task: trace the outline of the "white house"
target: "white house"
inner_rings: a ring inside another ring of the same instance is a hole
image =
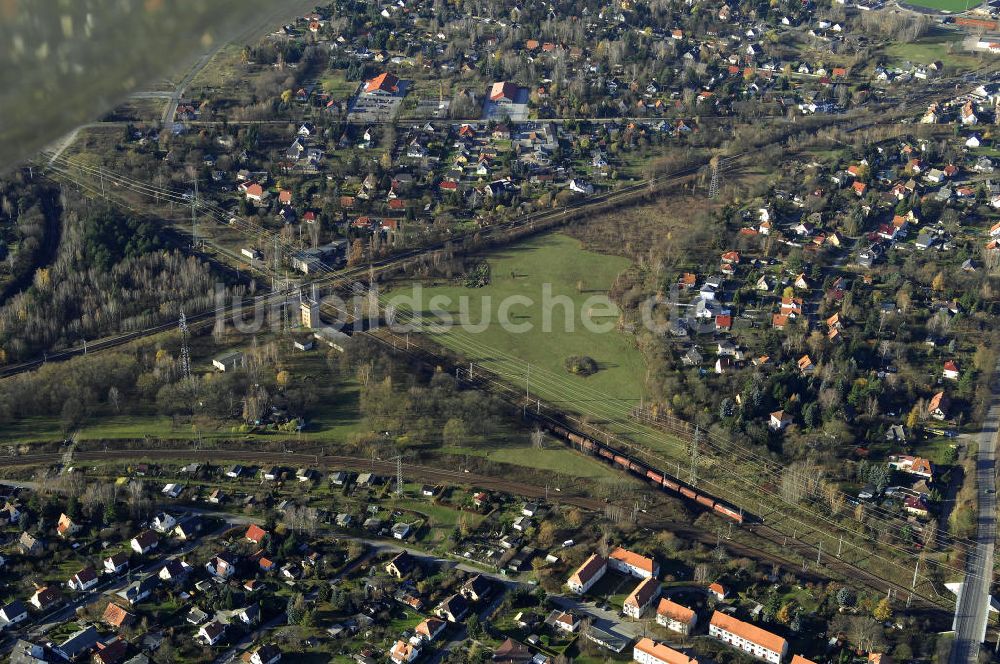
[[[389,657],[394,664],[407,664],[414,661],[419,657],[421,650],[417,645],[398,639],[389,652]]]
[[[0,628],[5,628],[22,622],[28,618],[28,607],[20,600],[14,600],[14,601],[0,608]]]
[[[199,629],[197,636],[204,643],[209,646],[213,646],[221,640],[225,634],[226,626],[216,621],[212,621]]]
[[[640,619],[654,600],[659,595],[660,587],[660,583],[654,578],[650,577],[642,580],[629,596],[623,602],[623,614],[636,619]]]
[[[609,555],[608,564],[614,570],[639,578],[646,578],[657,577],[659,572],[659,567],[653,559],[641,555],[627,550],[622,547],[618,547]]]
[[[774,664],[778,664],[786,657],[788,650],[788,644],[785,639],[752,624],[741,621],[731,616],[715,611],[712,616],[709,628],[709,636],[713,637],[752,656]]]
[[[158,538],[155,532],[150,530],[146,530],[130,540],[130,545],[133,551],[143,555],[155,549],[158,545]]]
[[[94,568],[88,566],[78,572],[69,580],[67,584],[70,589],[80,592],[88,590],[97,585],[98,581],[98,577]]]
[[[663,644],[658,644],[648,638],[642,638],[635,645],[633,651],[633,661],[640,664],[697,664],[697,660],[690,658],[686,655]]]
[[[697,620],[697,615],[695,611],[689,608],[675,602],[667,598],[661,598],[658,605],[656,613],[656,622],[670,630],[678,632],[685,635],[689,634],[696,624]]]
[[[129,559],[125,553],[117,553],[103,560],[105,572],[113,574],[117,574],[123,571],[128,567]]]
[[[607,568],[607,561],[601,556],[597,554],[593,554],[579,567],[569,579],[567,583],[570,590],[577,594],[583,594],[588,590],[599,580],[604,576]]]
[[[171,515],[164,512],[162,512],[155,515],[151,523],[152,528],[159,533],[164,533],[168,532],[176,526],[177,522],[176,518]]]

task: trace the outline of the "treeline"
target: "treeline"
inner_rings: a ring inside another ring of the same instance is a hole
[[[115,333],[139,330],[177,317],[182,307],[189,313],[210,308],[213,302],[214,279],[207,265],[175,250],[166,250],[158,228],[151,222],[134,220],[111,208],[80,209],[74,206],[63,215],[63,234],[56,258],[50,266],[36,271],[30,287],[10,299],[0,310],[0,361],[14,362],[38,355],[45,351],[77,344],[83,339],[92,339]]]
[[[38,179],[33,180],[19,171],[0,181],[0,302],[25,284],[44,252],[46,243],[56,240],[46,236],[50,227],[55,226],[48,217],[59,214],[56,206],[58,193],[55,188]]]

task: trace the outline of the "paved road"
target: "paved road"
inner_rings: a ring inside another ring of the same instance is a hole
[[[967,560],[967,575],[957,603],[954,624],[955,636],[949,664],[973,664],[977,662],[981,643],[985,640],[989,610],[989,594],[992,578],[996,529],[996,486],[995,455],[1000,436],[1000,363],[997,364],[993,378],[991,403],[982,429],[977,438],[979,448],[976,463],[976,478],[979,508],[976,547]]]

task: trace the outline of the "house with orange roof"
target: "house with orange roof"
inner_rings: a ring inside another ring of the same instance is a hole
[[[497,81],[491,87],[489,97],[490,101],[499,105],[506,104],[511,104],[516,103],[520,87],[513,83],[505,81]]]
[[[626,573],[638,578],[646,578],[657,577],[659,573],[659,567],[655,560],[630,551],[622,547],[617,547],[610,555],[607,562],[608,566],[614,570],[622,573]]]
[[[420,655],[421,649],[417,646],[402,640],[397,640],[389,652],[389,657],[394,664],[407,664],[417,659]]]
[[[697,615],[695,611],[671,600],[667,598],[661,598],[657,607],[656,616],[656,622],[670,630],[678,632],[685,635],[689,635],[691,631],[695,626],[697,622]]]
[[[728,591],[724,586],[717,582],[714,582],[708,586],[709,594],[713,596],[717,601],[721,601],[725,599],[728,595]]]
[[[943,366],[942,375],[945,379],[958,380],[960,373],[957,363],[953,360],[947,360]]]
[[[255,524],[251,524],[248,528],[245,534],[246,539],[251,542],[258,545],[262,544],[268,535],[267,531]]]
[[[867,185],[864,183],[859,181],[855,181],[852,185],[852,189],[858,197],[863,197],[867,189]]]
[[[428,617],[418,624],[415,628],[415,635],[409,640],[412,644],[416,638],[417,642],[415,645],[419,645],[420,642],[431,642],[435,640],[445,628],[448,623],[435,617]]]
[[[947,419],[950,405],[950,399],[946,396],[944,391],[940,391],[934,395],[928,404],[927,412],[934,419],[941,421]]]
[[[717,639],[752,656],[774,664],[778,664],[786,657],[788,650],[788,643],[784,638],[750,623],[741,621],[731,616],[715,611],[711,619],[709,627],[709,636]]]
[[[792,317],[802,315],[804,302],[802,298],[798,297],[786,297],[788,296],[782,298],[780,309],[780,314],[785,316]]]
[[[769,428],[774,431],[781,431],[793,422],[793,418],[782,410],[778,410],[770,414],[769,424]]]
[[[811,373],[815,370],[815,366],[812,361],[809,355],[804,355],[798,360],[797,364],[799,371],[803,374],[807,374]]]
[[[400,80],[394,75],[388,72],[384,72],[365,82],[364,89],[364,94],[376,96],[392,96],[399,92],[399,84]]]
[[[57,525],[57,532],[60,537],[70,537],[76,534],[81,528],[80,524],[75,523],[73,519],[64,513],[61,513]]]
[[[254,183],[247,186],[244,191],[245,198],[248,200],[260,203],[266,196],[266,192],[260,184]]]
[[[648,638],[642,638],[635,645],[633,649],[633,661],[642,664],[698,664],[696,659],[692,659],[686,655],[663,644],[658,644]]]
[[[102,616],[102,621],[107,624],[116,629],[127,626],[134,622],[135,616],[114,602],[109,602]]]
[[[607,571],[608,561],[600,555],[595,553],[588,558],[574,573],[567,582],[569,589],[576,594],[583,594],[593,586]]]
[[[792,656],[791,664],[817,664],[811,660],[801,656],[797,654]]]
[[[926,458],[909,455],[891,455],[888,462],[889,466],[895,470],[924,478],[928,480],[933,480],[934,468],[932,462]]]
[[[651,577],[642,580],[632,592],[626,598],[623,603],[623,613],[628,616],[637,619],[641,618],[653,601],[659,595],[660,589],[660,584],[655,578]]]

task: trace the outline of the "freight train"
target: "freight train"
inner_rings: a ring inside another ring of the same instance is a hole
[[[550,433],[604,460],[608,463],[622,467],[638,477],[648,480],[666,492],[681,497],[715,513],[738,524],[749,522],[753,518],[741,509],[717,499],[701,490],[649,465],[605,444],[571,430],[561,425],[546,422],[541,424]]]

